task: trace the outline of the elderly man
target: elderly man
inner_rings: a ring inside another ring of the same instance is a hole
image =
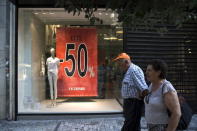
[[[114,61],[118,61],[118,64],[124,73],[124,77],[122,83],[121,93],[124,100],[123,107],[124,118],[125,118],[124,124],[122,128],[122,131],[140,131],[140,123],[143,105],[144,104],[142,98],[146,95],[148,94],[148,87],[146,83],[144,78],[144,74],[141,68],[133,63],[132,63],[129,55],[125,53],[120,53],[114,60]]]

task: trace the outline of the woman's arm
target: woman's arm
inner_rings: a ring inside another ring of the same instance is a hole
[[[180,106],[178,98],[177,93],[173,91],[169,92],[168,92],[164,94],[164,98],[165,104],[170,112],[171,112],[171,115],[168,122],[168,126],[166,130],[167,131],[176,131],[176,129],[178,125],[179,119],[180,121],[181,113]]]

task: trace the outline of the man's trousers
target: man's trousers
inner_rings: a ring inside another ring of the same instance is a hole
[[[140,123],[142,112],[143,107],[144,103],[143,101],[135,98],[127,98],[129,99],[124,99],[123,108],[124,117],[125,119],[124,124],[121,131],[138,131],[142,130],[140,128]]]

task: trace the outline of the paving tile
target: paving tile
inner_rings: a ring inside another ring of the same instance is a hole
[[[76,119],[56,120],[44,120],[40,121],[36,120],[20,121],[0,121],[0,126],[2,130],[3,131],[120,131],[123,124],[124,119],[122,117],[118,117],[116,118],[94,118],[86,119],[88,118],[82,119]],[[197,131],[197,124],[196,126],[197,120],[197,115],[196,113],[193,117],[192,121],[188,130],[186,131]],[[144,118],[142,118],[141,123],[142,127],[141,131],[148,131],[146,127],[146,123]]]

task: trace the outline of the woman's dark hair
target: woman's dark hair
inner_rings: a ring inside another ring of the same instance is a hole
[[[162,61],[164,60],[157,59],[152,60],[149,64],[149,65],[153,65],[152,66],[155,71],[160,71],[161,72],[159,76],[160,79],[165,79],[167,76],[168,67],[166,63],[167,62]]]

